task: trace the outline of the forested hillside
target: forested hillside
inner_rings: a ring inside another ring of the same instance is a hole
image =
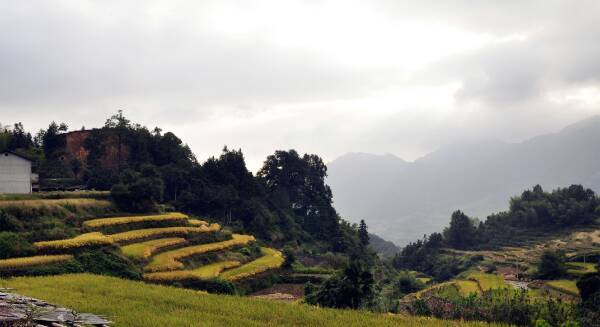
[[[357,230],[341,219],[332,205],[332,191],[325,183],[327,168],[320,157],[310,154],[302,155],[293,150],[277,151],[266,159],[264,165],[255,177],[247,168],[242,151],[225,147],[220,155],[201,162],[197,160],[188,146],[174,134],[157,128],[151,129],[131,122],[119,112],[107,120],[103,127],[87,131],[78,148],[72,144],[72,134],[81,134],[79,130],[69,134],[67,125],[52,122],[46,130],[41,130],[34,136],[26,131],[20,122],[0,132],[0,151],[10,150],[27,156],[35,160],[34,169],[40,174],[41,184],[59,188],[76,186],[96,190],[111,190],[118,204],[127,211],[148,211],[156,202],[165,203],[178,210],[211,217],[235,229],[252,233],[265,240],[279,244],[294,242],[336,252],[351,252],[358,246]]]

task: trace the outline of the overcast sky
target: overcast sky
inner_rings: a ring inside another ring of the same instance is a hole
[[[392,153],[410,161],[447,143],[484,138],[517,141],[542,133],[553,132],[570,123],[600,112],[600,1],[507,0],[499,1],[436,0],[302,1],[173,1],[96,1],[0,0],[0,122],[7,124],[22,120],[28,130],[37,130],[53,120],[66,122],[72,129],[100,126],[106,118],[121,108],[132,121],[173,131],[189,145],[201,161],[212,155],[218,155],[223,145],[243,149],[251,169],[255,170],[273,150],[291,148],[320,155],[329,161],[347,152]]]

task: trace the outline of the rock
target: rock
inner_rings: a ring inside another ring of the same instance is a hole
[[[69,325],[73,324],[84,326],[106,326],[112,323],[110,321],[101,316],[87,313],[77,313],[72,310],[52,305],[44,301],[11,293],[7,293],[5,288],[0,294],[0,323],[10,323],[32,321],[36,323],[36,325],[45,327],[50,326],[64,326],[65,323]]]

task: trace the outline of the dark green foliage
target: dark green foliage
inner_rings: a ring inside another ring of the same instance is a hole
[[[23,256],[28,256],[34,254],[35,250],[32,245],[22,235],[10,232],[0,232],[0,259]]]
[[[577,282],[577,286],[579,290],[582,301],[586,301],[591,299],[596,293],[600,293],[600,274],[596,273],[584,276]]]
[[[413,293],[425,288],[425,284],[418,280],[413,274],[407,273],[401,273],[395,285],[395,290],[398,297],[400,297],[405,294]]]
[[[365,247],[369,245],[369,241],[370,239],[367,226],[364,220],[361,220],[359,226],[359,240],[360,238],[361,245]]]
[[[374,280],[373,275],[363,262],[356,260],[350,263],[343,271],[326,280],[323,284],[316,288],[307,285],[306,303],[328,307],[356,309],[367,305],[373,298],[375,294],[374,287]]]
[[[283,268],[291,268],[292,266],[296,261],[297,260],[294,252],[292,248],[288,246],[287,246],[283,248],[283,253],[285,257],[285,260],[283,264]]]
[[[274,155],[269,156],[258,174],[258,178],[264,186],[268,194],[273,197],[286,208],[291,208],[295,216],[295,221],[310,235],[315,238],[326,239],[339,234],[339,218],[335,210],[332,206],[332,193],[330,187],[324,183],[327,175],[327,168],[319,156],[306,154],[301,157],[295,150],[288,151],[276,151]]]
[[[147,212],[156,210],[156,205],[162,198],[164,186],[158,172],[154,166],[146,165],[141,168],[141,174],[132,170],[127,170],[122,173],[120,183],[115,185],[111,188],[111,195],[119,207],[125,211],[138,212]]]
[[[394,267],[403,270],[414,270],[422,272],[433,277],[439,281],[445,281],[468,269],[477,263],[478,260],[472,260],[470,256],[458,256],[446,253],[441,250],[445,243],[442,235],[438,233],[433,233],[428,237],[409,244],[402,249],[392,260]]]
[[[76,255],[76,260],[80,265],[82,267],[83,271],[103,275],[107,275],[132,279],[141,279],[141,273],[135,268],[134,264],[124,257],[118,254],[111,249],[106,248],[101,250],[83,252]]]
[[[538,264],[537,277],[541,279],[557,279],[562,277],[567,274],[567,269],[565,263],[566,259],[564,253],[561,252],[545,251],[542,255]]]
[[[476,235],[476,229],[472,221],[469,217],[459,210],[453,213],[451,219],[449,228],[445,230],[444,234],[446,241],[448,245],[454,248],[461,249],[467,248],[472,245],[475,241]]]
[[[509,211],[490,215],[484,223],[480,225],[477,231],[478,237],[478,247],[492,247],[510,243],[522,235],[525,230],[543,230],[552,231],[571,226],[584,225],[593,223],[598,214],[596,210],[600,202],[592,190],[584,188],[580,185],[572,185],[566,188],[559,188],[550,192],[544,192],[540,186],[536,185],[532,190],[526,190],[518,197],[511,198]]]

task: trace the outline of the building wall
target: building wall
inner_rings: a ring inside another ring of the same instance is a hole
[[[31,162],[18,156],[8,153],[0,153],[0,193],[31,193]]]

